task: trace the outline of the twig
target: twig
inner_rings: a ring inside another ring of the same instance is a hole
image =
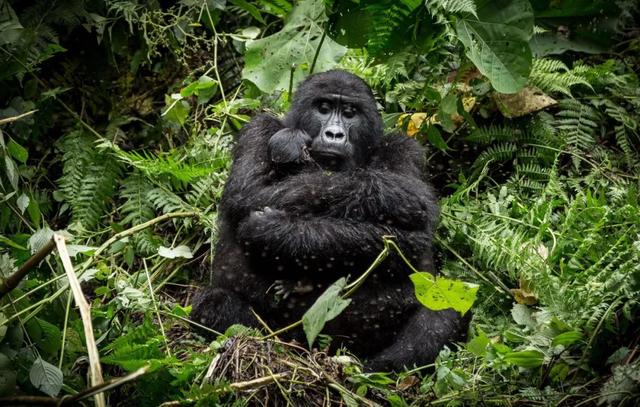
[[[326,30],[323,30],[323,33],[320,40],[313,59],[312,64],[310,68],[310,74],[313,74],[317,61],[320,51],[326,37]]]
[[[56,245],[74,297],[75,302],[79,309],[83,325],[87,348],[91,374],[91,382],[92,386],[100,386],[103,382],[102,372],[99,357],[99,355],[93,332],[90,306],[86,300],[83,293],[78,279],[74,271],[69,254],[66,247],[64,236],[55,233],[53,237]],[[99,407],[106,407],[106,402],[105,397],[103,393],[97,393],[95,396],[95,404]]]
[[[18,115],[17,116],[13,116],[2,119],[0,119],[0,125],[1,125],[17,121],[23,118],[31,115],[38,111],[37,108],[36,110],[32,110]]]
[[[56,246],[52,238],[49,242],[48,242],[26,261],[17,271],[10,275],[4,280],[0,279],[0,299],[6,294],[13,290],[27,274],[31,268],[40,263]]]
[[[96,394],[110,390],[135,379],[147,373],[149,367],[145,366],[125,376],[112,379],[97,386],[93,386],[85,389],[71,396],[60,398],[55,398],[40,396],[16,396],[0,398],[0,405],[62,405],[73,404],[79,401],[92,396]]]
[[[232,389],[240,391],[253,389],[265,386],[285,377],[288,376],[288,372],[284,372],[242,382],[231,383],[230,386]]]

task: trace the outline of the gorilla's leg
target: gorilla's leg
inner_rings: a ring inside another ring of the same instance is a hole
[[[235,324],[241,324],[250,327],[257,327],[258,323],[251,311],[249,304],[238,297],[234,292],[222,288],[204,287],[195,295],[193,302],[193,311],[191,315],[191,319],[198,324],[208,327],[222,334],[229,326]]]
[[[443,347],[451,342],[462,340],[466,337],[466,333],[471,313],[467,313],[464,317],[451,309],[440,311],[435,311],[420,307],[409,319],[392,344],[373,357],[365,365],[367,369],[371,371],[400,370],[404,367],[410,368],[414,365],[419,366],[433,362]]]

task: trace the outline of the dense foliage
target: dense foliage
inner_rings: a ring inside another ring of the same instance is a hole
[[[335,400],[350,405],[385,403],[393,405],[635,405],[640,398],[640,176],[639,10],[635,1],[453,0],[298,0],[209,0],[199,1],[71,0],[23,2],[0,0],[0,398],[0,403],[55,403],[65,396],[91,404],[98,357],[106,380],[112,379],[105,394],[111,405],[268,404],[269,397],[293,403]],[[215,233],[216,208],[229,166],[234,134],[260,108],[278,114],[287,109],[292,88],[309,74],[337,66],[362,76],[374,88],[388,128],[400,127],[430,147],[429,174],[441,197],[442,218],[436,242],[443,276],[479,284],[468,343],[441,352],[436,364],[397,374],[364,374],[351,358],[342,359],[335,372],[303,358],[282,343],[267,348],[292,360],[265,363],[251,376],[216,375],[233,345],[250,349],[258,362],[272,360],[263,353],[268,340],[249,343],[225,339],[236,333],[263,336],[235,327],[211,345],[189,329],[189,303],[196,284],[206,283]],[[34,266],[26,261],[49,244],[54,231],[63,238],[90,308],[92,339],[77,307],[76,280],[63,263],[64,250],[56,250]],[[300,377],[277,370],[300,364]],[[24,278],[14,280],[18,269],[25,269]]]

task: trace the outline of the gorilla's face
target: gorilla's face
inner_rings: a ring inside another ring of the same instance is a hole
[[[347,169],[366,165],[371,151],[377,144],[382,134],[382,120],[376,108],[376,102],[370,89],[359,77],[344,71],[330,71],[312,76],[301,84],[296,93],[291,110],[285,121],[286,126],[304,131],[312,139],[309,150],[313,159],[326,169],[337,170]]]
[[[313,120],[306,132],[311,136],[313,140],[310,150],[312,156],[321,166],[330,168],[351,167],[357,165],[355,161],[357,147],[354,143],[357,129],[361,126],[364,119],[356,100],[338,94],[334,95],[327,95],[313,101]]]

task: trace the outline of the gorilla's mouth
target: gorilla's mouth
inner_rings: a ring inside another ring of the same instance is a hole
[[[346,154],[342,151],[328,148],[319,150],[317,149],[313,149],[310,151],[313,158],[321,167],[326,169],[335,171],[339,170],[343,168],[346,160]]]

